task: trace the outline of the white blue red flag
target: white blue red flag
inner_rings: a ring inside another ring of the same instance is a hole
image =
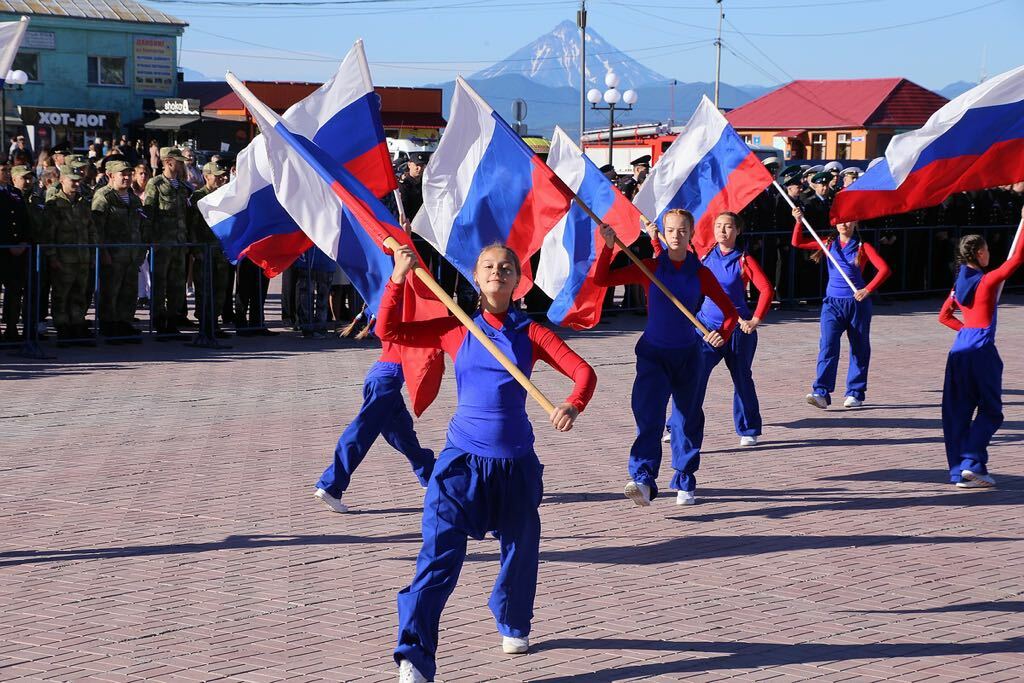
[[[398,225],[395,219],[374,194],[340,163],[313,141],[291,130],[287,124],[260,101],[230,72],[226,78],[261,129],[269,172],[270,184],[279,204],[320,250],[343,265],[355,285],[359,277],[378,291],[361,292],[365,299],[378,301],[393,265],[384,242],[390,238],[411,247],[411,239]],[[414,411],[420,415],[436,395],[444,368],[443,356],[436,350],[402,348],[402,364]],[[409,278],[406,295],[405,320],[445,316],[447,310],[438,301],[417,295],[414,278]]]
[[[704,96],[694,113],[677,138],[657,162],[633,201],[643,214],[662,225],[662,216],[669,209],[686,209],[694,215],[695,227],[692,242],[696,253],[703,255],[714,245],[713,226],[715,217],[723,211],[739,212],[773,181],[772,175],[708,98]]]
[[[532,275],[528,269],[529,258],[539,250],[545,235],[562,219],[569,207],[571,195],[550,169],[485,101],[460,77],[456,82],[447,128],[422,175],[423,205],[413,220],[413,230],[429,242],[471,282],[477,256],[483,247],[494,242],[503,242],[516,252],[524,266],[524,274],[515,296],[522,296],[532,285]]]
[[[577,329],[587,329],[599,323],[606,289],[595,284],[592,275],[598,247],[604,243],[598,232],[599,228],[575,201],[560,221],[544,238],[535,282],[553,301],[547,316],[553,323]],[[548,165],[558,176],[603,222],[612,226],[621,240],[627,245],[636,240],[640,232],[641,216],[636,208],[561,129],[556,127],[547,161]]]
[[[9,22],[0,22],[0,87],[4,83],[11,68],[23,39],[29,22],[28,17],[23,16],[19,21]]]
[[[290,108],[282,117],[291,130],[313,142],[332,159],[342,165],[378,198],[397,187],[380,118],[380,100],[374,91],[361,40],[357,41],[333,77],[317,90]],[[226,255],[233,261],[245,256],[261,267],[272,277],[286,268],[311,245],[310,240],[279,203],[270,180],[265,140],[258,137],[237,156],[237,178],[199,202],[199,208],[215,235],[220,239]]]
[[[875,165],[849,187],[839,193],[833,203],[830,216],[833,223],[901,213],[938,204],[955,192],[983,189],[1024,180],[1024,65],[990,79],[947,103],[932,115],[922,128],[895,136],[888,145],[883,161]]]

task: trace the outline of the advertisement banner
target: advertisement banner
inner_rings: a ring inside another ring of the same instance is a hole
[[[134,41],[134,88],[137,93],[173,94],[176,75],[175,38],[147,36],[135,36]]]

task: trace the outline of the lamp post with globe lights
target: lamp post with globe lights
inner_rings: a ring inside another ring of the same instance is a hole
[[[21,90],[24,85],[28,82],[28,76],[24,70],[14,70],[8,72],[4,81],[2,88],[0,88],[0,141],[4,145],[2,154],[0,156],[7,157],[8,143],[6,132],[6,118],[7,114],[6,103],[6,93],[8,89],[15,90]]]
[[[595,87],[587,92],[587,99],[591,104],[592,109],[598,111],[609,111],[608,164],[613,163],[613,133],[616,110],[623,111],[631,111],[638,98],[637,91],[630,89],[622,93],[617,89],[619,82],[619,76],[610,70],[605,76],[604,82],[607,88],[603,93]],[[603,100],[607,106],[598,106]]]

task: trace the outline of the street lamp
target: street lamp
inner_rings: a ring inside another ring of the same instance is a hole
[[[616,109],[623,111],[631,111],[638,98],[636,91],[630,89],[621,94],[617,88],[619,84],[619,76],[612,71],[608,71],[604,80],[607,89],[603,93],[595,87],[587,92],[587,100],[591,103],[593,111],[609,111],[608,163],[613,164],[613,134],[615,113]],[[597,106],[603,100],[607,106]],[[619,102],[626,104],[624,108]]]
[[[6,117],[7,113],[6,104],[6,92],[8,89],[15,90],[21,90],[24,85],[28,82],[28,75],[22,70],[14,70],[8,72],[4,81],[3,86],[0,90],[0,141],[3,145],[4,150],[8,150],[8,144],[6,134]],[[6,151],[1,155],[6,157]]]

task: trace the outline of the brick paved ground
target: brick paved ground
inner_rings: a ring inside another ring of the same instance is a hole
[[[766,427],[762,448],[740,452],[732,433],[724,369],[716,372],[708,397],[709,429],[698,507],[678,509],[668,497],[641,511],[620,496],[632,426],[628,403],[639,317],[619,318],[591,333],[573,335],[573,345],[599,369],[598,399],[568,435],[545,430],[533,405],[540,457],[547,465],[541,572],[531,655],[502,656],[486,601],[496,569],[496,543],[471,541],[469,561],[444,617],[439,669],[443,681],[809,680],[1020,680],[1024,674],[1024,531],[1020,522],[1024,473],[1024,363],[1011,341],[1024,334],[1024,297],[1011,296],[1000,315],[1007,420],[992,449],[996,492],[963,492],[942,484],[944,466],[938,408],[944,357],[952,335],[934,321],[935,300],[877,308],[869,405],[860,411],[817,411],[803,403],[818,336],[812,312],[776,314],[762,331],[757,372]],[[371,344],[238,339],[231,351],[207,352],[172,344],[61,351],[61,363],[28,363],[0,357],[3,400],[0,424],[0,680],[294,680],[393,681],[394,594],[410,579],[418,546],[421,492],[403,460],[383,444],[375,448],[354,480],[348,516],[329,513],[309,495],[340,429],[356,411],[362,375],[376,356]],[[417,425],[424,443],[439,448],[454,399],[450,376],[437,403]],[[556,399],[567,391],[563,379],[544,367],[537,382]]]

